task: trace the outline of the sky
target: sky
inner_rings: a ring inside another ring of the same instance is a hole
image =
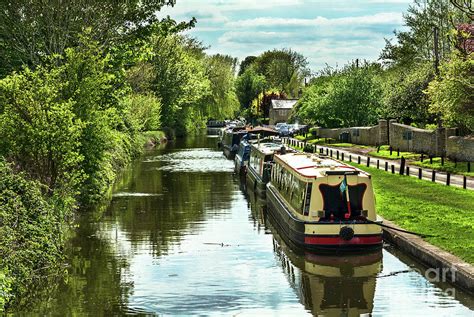
[[[186,21],[194,17],[198,20],[193,30],[186,32],[209,46],[208,53],[213,55],[217,53],[230,55],[241,60],[250,55],[257,56],[267,50],[289,48],[302,54],[307,57],[311,71],[316,72],[324,68],[326,64],[332,67],[341,66],[357,58],[373,61],[377,60],[385,43],[384,38],[394,38],[393,31],[403,29],[403,16],[412,0],[252,0],[177,0],[175,7],[164,9],[161,14],[170,16],[177,21]]]

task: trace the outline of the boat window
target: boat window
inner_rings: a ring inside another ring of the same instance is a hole
[[[303,214],[304,197],[306,188],[306,182],[301,181],[294,175],[277,163],[272,170],[272,181],[286,201],[296,210],[300,213]]]
[[[348,208],[346,199],[346,195],[340,191],[340,185],[332,186],[325,184],[321,184],[319,188],[323,197],[324,204],[323,209],[325,212],[325,218],[329,218],[332,214],[336,219],[343,219],[345,214],[348,212]],[[348,185],[350,204],[352,213],[352,217],[360,216],[363,209],[362,203],[364,194],[366,190],[367,186],[366,184],[360,184],[356,185]]]

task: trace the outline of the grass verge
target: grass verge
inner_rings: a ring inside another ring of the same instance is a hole
[[[474,192],[419,180],[411,177],[390,174],[374,168],[368,168],[362,165],[352,164],[355,166],[372,174],[373,185],[376,197],[377,211],[380,215],[405,229],[425,234],[434,235],[435,237],[424,238],[425,240],[461,258],[470,264],[474,264],[474,218]]]
[[[411,162],[410,164],[425,168],[433,169],[441,171],[469,176],[474,176],[474,171],[468,172],[467,162],[460,162],[456,163],[449,160],[445,159],[444,165],[441,164],[441,157],[433,158],[433,164],[430,164],[429,158],[421,162],[422,161]],[[474,169],[474,164],[471,163],[472,167],[470,167]]]
[[[375,151],[372,151],[368,153],[370,156],[382,158],[387,159],[393,159],[391,160],[401,159],[402,155],[405,159],[419,159],[422,155],[410,152],[401,152],[397,153],[396,149],[392,151],[392,154],[390,154],[389,146],[384,145],[386,146],[381,146],[379,152]]]

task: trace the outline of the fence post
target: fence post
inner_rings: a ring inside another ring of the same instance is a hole
[[[451,174],[449,173],[447,173],[446,184],[448,186],[450,186],[450,178]]]
[[[377,159],[377,169],[381,168],[380,167],[380,161],[381,160]]]
[[[332,159],[333,155],[333,151],[331,148],[330,152],[330,156]]]
[[[471,172],[471,162],[467,162],[467,172]]]
[[[421,181],[422,177],[422,168],[419,168],[418,173],[418,177]]]
[[[329,150],[330,149],[326,148],[326,155],[329,155]]]
[[[395,174],[395,167],[392,163],[391,168],[392,175],[393,174]]]
[[[341,161],[344,161],[344,152],[342,152],[341,155]]]
[[[433,164],[433,157],[431,154],[429,158],[430,158],[430,164]]]
[[[444,166],[444,156],[441,156],[441,165]]]
[[[401,156],[400,155],[400,150],[398,147],[397,152],[397,157]]]
[[[421,157],[421,162],[425,161],[424,160],[424,155],[422,152]]]
[[[391,145],[389,148],[390,152],[390,157],[392,155],[393,149]]]
[[[467,178],[465,175],[463,178],[463,189],[466,189],[467,187]]]
[[[406,161],[404,157],[402,156],[400,163],[400,172],[399,170],[400,175],[404,175],[405,167],[405,165]]]
[[[350,153],[349,158],[349,162],[352,162],[352,155]]]
[[[385,162],[385,171],[388,171],[388,162]]]
[[[337,152],[337,158],[339,161],[339,150],[337,150],[336,154]]]
[[[358,156],[358,164],[361,164],[361,158],[362,157]]]
[[[367,157],[367,167],[370,167],[370,157]]]
[[[432,170],[432,182],[435,182],[436,176],[436,171],[434,170]]]
[[[408,166],[406,166],[406,175],[409,176],[410,176],[410,167]]]

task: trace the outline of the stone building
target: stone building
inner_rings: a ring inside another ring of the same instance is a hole
[[[271,103],[269,110],[269,124],[274,125],[280,122],[286,122],[288,119],[293,108],[298,100],[292,99],[281,99],[277,100],[273,99],[272,98]]]

